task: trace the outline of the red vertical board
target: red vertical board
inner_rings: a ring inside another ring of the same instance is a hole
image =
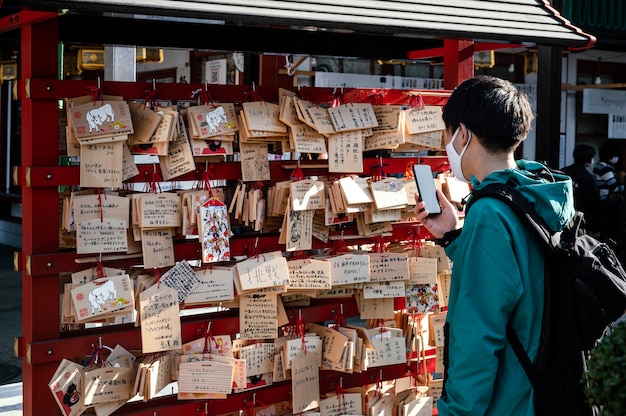
[[[463,81],[474,75],[474,63],[473,59],[474,45],[473,40],[444,39],[444,89],[452,90]]]
[[[58,192],[56,186],[34,187],[22,186],[22,256],[26,259],[35,254],[58,252]],[[59,290],[59,276],[54,274],[39,277],[35,280],[24,269],[22,273],[22,344],[27,348],[32,342],[59,338],[59,300],[56,294]],[[25,90],[22,105],[22,167],[53,166],[58,164],[58,110],[56,101],[31,99]],[[21,69],[22,81],[19,85],[24,89],[28,89],[28,80],[32,78],[58,78],[58,25],[57,18],[25,24],[21,29]],[[56,405],[48,387],[48,383],[58,363],[48,363],[34,366],[29,363],[28,354],[24,354],[22,367],[24,415],[48,414]]]

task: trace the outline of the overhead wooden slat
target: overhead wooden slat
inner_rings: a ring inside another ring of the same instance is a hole
[[[291,28],[298,27],[304,30],[327,30],[378,33],[404,37],[428,38],[433,37],[448,37],[537,43],[550,46],[564,46],[574,48],[591,47],[596,39],[572,25],[550,6],[546,0],[523,0],[519,1],[503,0],[451,0],[444,2],[429,0],[345,0],[341,2],[334,0],[134,0],[48,0],[44,2],[36,0],[20,0],[20,4],[44,5],[48,8],[55,6],[73,12],[130,13],[136,16],[144,14],[146,18],[165,17],[182,17],[200,19],[207,19],[207,23],[241,24],[262,26],[279,25]],[[19,0],[4,0],[8,2]]]

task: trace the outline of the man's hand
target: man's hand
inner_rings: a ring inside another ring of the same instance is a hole
[[[431,234],[437,238],[441,238],[446,232],[460,228],[460,223],[458,213],[456,208],[445,196],[441,190],[437,189],[437,196],[442,210],[440,214],[430,216],[428,212],[424,208],[424,202],[419,201],[419,193],[415,194],[416,205],[414,209],[414,212],[417,218],[428,230]]]

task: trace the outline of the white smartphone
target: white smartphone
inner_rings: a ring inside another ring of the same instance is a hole
[[[441,213],[441,208],[437,197],[434,179],[430,165],[414,164],[413,167],[413,171],[419,195],[419,200],[425,203],[425,208],[429,213],[429,215]]]

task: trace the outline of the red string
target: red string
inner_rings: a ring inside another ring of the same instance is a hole
[[[414,228],[413,231],[413,235],[411,244],[413,249],[416,253],[417,257],[421,256],[421,240],[419,237],[419,233],[418,228]]]
[[[103,209],[102,196],[104,193],[104,197],[106,200],[106,193],[104,189],[101,190],[101,188],[97,188],[97,196],[99,208],[99,211],[100,221],[103,222]]]
[[[414,174],[413,170],[414,162],[410,161],[411,162],[408,162],[405,168],[404,174],[403,176],[408,179],[414,178]]]
[[[380,397],[382,397],[382,378],[380,372],[379,372],[376,377],[376,394]]]
[[[151,269],[151,271],[155,277],[156,283],[158,286],[156,287],[160,288],[160,282],[161,274],[158,268],[155,267],[152,271]]]
[[[387,92],[385,91],[373,89],[371,94],[372,102],[373,105],[380,105],[384,104],[384,99],[387,94]]]
[[[346,323],[346,319],[342,312],[340,311],[334,315],[334,324],[336,328],[343,327],[345,327]]]
[[[382,180],[386,178],[386,173],[384,172],[384,168],[385,164],[382,163],[382,159],[381,159],[379,164],[377,165],[371,165],[370,169],[373,182],[374,181],[378,181]]]
[[[244,407],[243,412],[245,416],[254,416],[255,414],[255,406],[254,402],[251,401],[246,399],[245,401],[244,399]]]
[[[387,332],[385,329],[384,323],[384,319],[376,319],[375,322],[375,326],[378,326],[379,328],[379,332],[381,335],[381,336]],[[390,334],[387,334],[387,338],[389,335]]]
[[[339,255],[344,254],[349,252],[348,248],[343,238],[340,239],[335,241],[334,240],[332,247],[332,251],[333,255]]]
[[[196,97],[197,95],[198,99],[198,105],[206,105],[214,101],[211,95],[207,89],[205,89],[199,88],[193,91],[192,92],[191,97],[192,99]]]
[[[378,235],[374,237],[374,241],[373,252],[378,253],[382,253],[386,252],[386,245],[382,236]]]
[[[417,95],[411,95],[409,101],[409,106],[416,109],[421,110],[425,107],[425,105],[422,94],[418,93]]]
[[[304,250],[298,250],[292,253],[292,258],[296,260],[310,260],[310,258]]]
[[[288,337],[291,338],[295,338],[298,336],[297,331],[297,317],[295,314],[290,316],[289,321],[285,328],[285,332]]]
[[[338,402],[338,406],[342,411],[343,415],[347,413],[347,406],[345,398],[345,390],[340,384],[336,389],[336,393]]]
[[[213,351],[212,342],[215,342],[215,338],[210,330],[207,330],[205,333],[204,340],[204,344],[203,353],[207,353],[212,354]]]
[[[306,346],[305,337],[304,325],[301,316],[299,316],[297,322],[298,331],[300,335],[301,339],[303,353],[306,354],[307,350]]]
[[[92,101],[94,102],[94,106],[97,101],[103,101],[103,96],[101,88],[95,87],[89,87],[87,88],[88,94],[92,97]]]
[[[336,107],[344,103],[344,100],[343,87],[339,90],[335,89],[331,97],[330,107]]]
[[[305,176],[301,168],[299,167],[297,167],[291,172],[290,179],[296,181],[304,180],[305,178]]]
[[[211,181],[214,180],[214,165],[210,164],[206,169],[200,172],[200,177],[201,189],[209,191],[209,197],[213,197],[213,191],[211,185]]]
[[[94,269],[96,278],[101,278],[106,277],[106,275],[102,262],[96,262],[94,266]]]
[[[149,175],[146,192],[157,193],[161,193],[162,191],[160,185],[160,181],[161,183],[162,179],[160,175],[157,171],[155,165],[154,168],[152,172],[147,172],[148,176]]]
[[[252,90],[246,93],[248,97],[248,101],[253,102],[258,101],[262,102],[265,101],[256,91],[255,89]]]
[[[148,103],[147,104],[151,109],[155,110],[156,108],[161,106],[160,102],[156,99],[156,91],[153,89],[148,89],[144,91],[146,92],[144,103]]]

